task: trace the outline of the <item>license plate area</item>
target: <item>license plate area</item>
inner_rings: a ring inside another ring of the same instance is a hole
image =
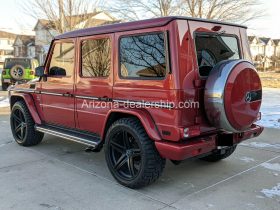
[[[3,82],[6,83],[10,83],[12,81],[9,79],[4,79]]]

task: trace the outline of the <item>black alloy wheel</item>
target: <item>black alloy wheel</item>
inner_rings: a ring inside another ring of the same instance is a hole
[[[161,157],[155,147],[153,140],[150,139],[139,120],[135,118],[122,118],[113,123],[107,132],[105,142],[105,154],[108,167],[111,173],[118,182],[123,185],[130,188],[139,188],[150,184],[160,177],[165,166],[165,159]]]
[[[13,106],[11,111],[10,122],[12,133],[15,140],[19,145],[26,146],[31,146],[39,144],[42,140],[44,136],[44,134],[35,130],[35,123],[24,101],[17,101]]]

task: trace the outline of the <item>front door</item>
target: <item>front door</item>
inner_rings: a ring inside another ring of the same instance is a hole
[[[74,102],[73,91],[74,85],[75,51],[75,42],[76,41],[72,40],[55,41],[52,46],[51,52],[46,63],[46,71],[48,75],[45,79],[42,79],[41,94],[41,104],[44,115],[44,119],[45,123],[55,125],[61,126],[69,128],[75,128],[74,109]]]

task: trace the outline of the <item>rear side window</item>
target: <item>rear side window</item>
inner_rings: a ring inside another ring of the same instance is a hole
[[[221,35],[215,34],[197,34],[195,38],[196,49],[197,55],[197,61],[198,63],[200,76],[208,76],[213,67],[219,62],[225,60],[236,59],[240,59],[240,54],[238,40],[236,37],[232,36]]]
[[[111,46],[110,39],[107,38],[105,39],[87,40],[82,42],[82,69],[81,73],[83,77],[105,77],[109,76],[111,67]]]
[[[68,42],[64,42],[66,43],[56,43],[53,49],[52,57],[51,60],[49,68],[49,75],[52,76],[65,76],[70,77],[73,75],[74,67],[74,58],[75,52],[74,47],[74,43]]]
[[[166,43],[164,33],[160,32],[161,33],[156,33],[144,35],[140,35],[134,36],[124,37],[120,39],[120,73],[122,78],[133,78],[137,79],[154,78],[164,78],[166,74],[167,70],[166,53]]]

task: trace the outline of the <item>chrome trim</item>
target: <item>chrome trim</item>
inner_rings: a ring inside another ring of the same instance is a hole
[[[99,144],[96,142],[90,141],[85,139],[70,135],[66,134],[62,132],[56,131],[49,129],[45,128],[35,125],[35,129],[38,131],[52,135],[59,137],[75,142],[79,143],[89,146],[91,146],[95,147]]]
[[[122,103],[137,105],[149,106],[153,106],[157,107],[162,108],[172,109],[173,107],[173,106],[166,104],[164,104],[160,102],[142,102],[138,101],[126,100],[113,99],[113,102]]]
[[[26,89],[12,89],[9,91],[21,92],[34,93],[35,91],[36,90]]]
[[[63,96],[63,94],[61,93],[57,93],[49,92],[41,91],[41,94],[50,95],[59,96]]]
[[[99,98],[97,97],[85,96],[75,95],[77,96],[73,96],[76,98],[83,99],[95,100],[99,100]]]
[[[206,82],[204,100],[207,117],[211,124],[218,128],[220,128],[230,132],[240,132],[234,128],[230,123],[227,118],[224,105],[224,101],[225,87],[229,76],[233,68],[237,65],[242,62],[247,62],[251,64],[251,62],[244,60],[227,60],[221,62],[214,67],[211,72]]]

